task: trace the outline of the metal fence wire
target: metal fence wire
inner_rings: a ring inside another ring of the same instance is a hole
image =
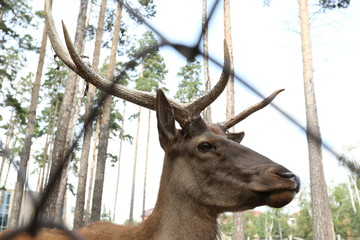
[[[61,176],[62,170],[65,165],[66,161],[80,142],[87,124],[92,124],[97,114],[97,109],[94,109],[90,115],[85,121],[81,130],[74,139],[73,143],[66,153],[52,178],[48,182],[41,196],[37,197],[30,191],[30,198],[35,207],[34,213],[30,223],[23,227],[17,228],[12,231],[7,235],[0,238],[2,240],[11,239],[22,233],[27,233],[31,236],[35,236],[39,232],[41,228],[56,228],[60,230],[70,238],[77,240],[81,238],[72,231],[68,229],[61,224],[49,221],[44,222],[39,216],[39,214],[43,208],[44,202],[47,200],[56,181]],[[197,41],[195,45],[191,46],[173,42],[166,38],[156,27],[152,25],[145,19],[134,9],[125,2],[124,7],[139,21],[143,23],[148,29],[157,34],[160,40],[158,44],[150,46],[144,49],[130,61],[124,64],[122,72],[114,78],[113,85],[117,84],[120,80],[123,74],[133,65],[134,61],[138,59],[155,49],[166,46],[172,47],[187,59],[192,60],[199,55],[204,55],[200,46],[203,36],[203,30],[198,33]],[[307,131],[305,126],[300,123],[286,111],[278,106],[274,103],[270,103],[271,106],[296,127],[322,144],[322,147],[335,157],[341,165],[348,169],[351,173],[360,177],[360,167],[336,151],[325,141],[316,138],[312,133]],[[0,150],[6,157],[17,171],[21,179],[24,183],[27,190],[29,186],[26,180],[26,173],[19,163],[14,158],[8,148],[7,150],[0,139]],[[258,91],[254,86],[245,79],[234,73],[234,79],[259,98],[265,99],[265,96]],[[219,6],[220,0],[216,0],[211,7],[206,22],[208,23],[215,11]],[[104,93],[98,100],[96,107],[101,108],[108,94]],[[209,55],[209,60],[218,66],[222,68],[222,63],[218,62],[214,56]]]

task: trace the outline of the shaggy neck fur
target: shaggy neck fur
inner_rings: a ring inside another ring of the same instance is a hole
[[[181,240],[185,239],[190,240],[214,240],[218,238],[218,234],[217,213],[212,213],[208,207],[199,205],[183,193],[179,192],[176,187],[168,183],[171,181],[168,177],[168,171],[163,171],[157,202],[153,212],[149,218],[142,223],[142,231],[144,239],[169,240]],[[166,164],[171,164],[165,158],[164,168],[167,168]]]

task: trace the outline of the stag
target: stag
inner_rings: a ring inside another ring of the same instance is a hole
[[[182,104],[167,98],[162,90],[158,89],[155,96],[150,93],[133,90],[114,83],[98,75],[83,61],[74,48],[65,26],[63,25],[65,39],[68,51],[63,47],[56,32],[48,1],[46,1],[46,21],[49,37],[56,53],[66,65],[84,79],[110,94],[156,111],[157,123],[160,144],[165,153],[162,172],[156,205],[151,215],[138,226],[123,226],[108,222],[101,222],[93,223],[75,232],[83,239],[94,240],[200,240],[210,240],[217,239],[219,231],[217,221],[219,214],[229,211],[242,211],[263,205],[279,208],[291,202],[300,188],[299,178],[285,167],[276,163],[264,156],[240,144],[245,132],[232,133],[227,130],[248,116],[264,107],[272,101],[281,90],[276,91],[261,102],[247,109],[230,120],[220,123],[210,123],[203,120],[200,113],[221,94],[227,83],[229,76],[229,55],[225,44],[223,71],[217,84],[213,89],[200,98],[189,104]],[[59,230],[51,229],[43,229],[33,238],[24,233],[17,235],[15,239],[39,239],[67,240],[71,238]],[[176,121],[181,126],[180,130],[175,126]]]

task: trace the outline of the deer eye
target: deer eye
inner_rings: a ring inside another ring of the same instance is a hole
[[[204,151],[208,151],[212,149],[214,147],[208,142],[203,142],[198,145],[198,149]]]

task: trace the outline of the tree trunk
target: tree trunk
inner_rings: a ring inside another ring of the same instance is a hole
[[[111,219],[115,222],[116,213],[117,207],[117,202],[118,194],[120,179],[121,161],[122,147],[124,135],[124,121],[126,109],[126,101],[123,101],[124,105],[123,113],[122,114],[123,118],[121,126],[121,131],[119,137],[120,144],[119,148],[118,161],[117,178],[115,196],[113,213],[113,219]]]
[[[317,109],[314,90],[313,77],[312,54],[311,49],[310,26],[307,0],[299,0],[300,10],[301,34],[302,45],[303,65],[304,90],[305,96],[307,135],[309,157],[310,173],[311,199],[312,206],[313,238],[317,240],[330,240],[335,239],[332,217],[324,174],[322,159],[322,143],[320,131],[317,114]]]
[[[104,179],[107,154],[108,141],[109,135],[109,127],[110,107],[112,99],[111,95],[107,95],[105,101],[103,105],[103,110],[100,125],[99,141],[98,148],[98,152],[96,168],[92,202],[91,218],[91,222],[95,222],[100,220],[101,214],[101,208],[103,188]]]
[[[234,240],[241,240],[245,239],[245,234],[244,229],[245,223],[244,218],[244,214],[241,212],[235,212],[233,217],[234,219]]]
[[[229,81],[227,85],[227,100],[226,115],[228,119],[232,117],[234,117],[234,101],[235,103],[234,96],[234,69],[233,56],[232,39],[231,35],[230,8],[230,0],[224,0],[224,25],[225,39],[228,47],[230,58],[230,72]]]
[[[48,181],[49,174],[52,160],[52,156],[48,153],[53,151],[52,150],[52,145],[54,141],[54,131],[57,120],[57,115],[58,117],[59,111],[60,101],[57,99],[56,101],[54,113],[51,109],[51,111],[49,119],[49,127],[48,131],[47,136],[49,139],[45,144],[44,148],[43,153],[44,168],[46,167],[46,173],[44,169],[43,176],[40,183],[40,187],[38,192],[41,197],[41,195]]]
[[[12,140],[14,131],[15,123],[14,111],[12,111],[11,114],[9,122],[9,126],[7,130],[6,135],[7,136],[5,142],[5,149],[9,149],[9,147],[11,140]],[[2,159],[2,161],[0,171],[0,181],[1,181],[3,170],[7,158],[6,154],[3,154]],[[5,185],[2,186],[5,187]]]
[[[145,161],[144,178],[143,193],[143,197],[142,214],[142,220],[146,219],[145,218],[146,204],[146,194],[147,180],[148,162],[149,147],[150,141],[150,132],[151,126],[150,128],[151,120],[151,110],[149,110],[148,113],[148,128],[147,139],[146,156]]]
[[[202,26],[203,42],[204,54],[203,58],[204,66],[204,74],[205,88],[205,92],[206,92],[210,91],[211,87],[211,81],[209,73],[209,69],[208,44],[208,29],[207,8],[207,0],[203,0],[203,4],[202,11],[203,11],[202,16]],[[204,120],[208,122],[212,122],[211,115],[211,107],[210,105],[204,109],[204,113],[203,114]]]
[[[38,63],[36,75],[33,86],[32,90],[31,101],[29,109],[28,120],[22,151],[20,157],[20,162],[16,185],[15,186],[13,202],[13,207],[11,213],[11,217],[9,220],[9,227],[13,228],[17,227],[20,215],[21,205],[23,194],[24,182],[27,170],[27,166],[30,155],[31,148],[32,142],[32,138],[34,134],[34,129],[36,117],[36,111],[39,95],[42,74],[46,49],[47,38],[46,31],[46,26],[44,26]]]
[[[132,187],[130,204],[129,223],[132,224],[133,222],[133,215],[134,203],[136,180],[136,175],[137,161],[137,157],[139,141],[140,124],[141,120],[141,106],[139,106],[139,111],[137,127],[136,136],[135,146],[134,163],[133,168]]]
[[[109,123],[111,107],[112,96],[107,95],[104,102],[100,130],[99,143],[97,165],[94,187],[94,192],[93,197],[92,208],[91,221],[100,221],[101,209],[102,195],[103,189],[105,168],[106,162],[107,153],[107,149],[109,134]],[[114,26],[114,31],[112,39],[112,44],[110,56],[109,65],[107,71],[107,77],[109,80],[113,80],[116,63],[116,56],[119,38],[121,20],[122,8],[122,1],[118,1],[117,9],[116,18]]]
[[[76,203],[74,221],[74,229],[78,229],[84,226],[84,208],[85,204],[86,184],[87,179],[88,163],[90,148],[91,138],[93,130],[93,121],[90,121],[90,119],[92,112],[94,98],[95,92],[95,87],[91,84],[89,84],[89,89],[87,93],[87,100],[85,108],[84,121],[84,132],[82,148],[82,152],[80,160],[80,165],[78,181],[78,186],[76,198]],[[104,23],[107,0],[102,0],[101,4],[95,44],[92,67],[96,72],[99,66],[99,60],[101,44],[101,39],[102,41]]]
[[[74,145],[74,138],[75,126],[77,125],[80,108],[81,102],[81,92],[83,88],[83,81],[79,81],[76,87],[71,116],[73,116],[68,126],[68,136],[66,137],[67,141],[67,147],[65,148],[65,152],[71,152]],[[59,193],[56,201],[55,210],[55,215],[54,222],[61,222],[63,218],[63,211],[66,192],[67,186],[67,181],[68,177],[67,175],[69,168],[69,163],[72,159],[72,155],[68,155],[68,159],[65,163],[61,177],[60,182]]]
[[[89,176],[90,178],[88,184],[88,194],[86,204],[85,221],[85,225],[89,223],[90,221],[91,211],[90,213],[91,204],[91,200],[93,189],[94,176],[95,166],[97,155],[97,148],[96,148],[100,130],[100,119],[98,119],[96,124],[95,135],[93,141],[93,150],[92,159],[91,163]]]
[[[39,179],[37,187],[37,192],[40,193],[42,192],[45,178],[45,167],[48,163],[49,164],[47,160],[48,160],[48,150],[50,143],[51,140],[50,140],[54,124],[53,125],[51,119],[50,121],[49,128],[46,135],[45,143],[42,154],[42,162],[40,168],[41,166],[41,174],[39,174]]]
[[[62,223],[64,206],[64,199],[65,197],[68,177],[67,173],[69,169],[69,164],[70,160],[68,161],[66,161],[64,166],[63,167],[60,181],[60,185],[57,200],[56,198],[55,211],[55,218],[52,220],[58,223]]]
[[[34,134],[34,128],[36,117],[36,110],[38,101],[44,62],[46,50],[47,41],[46,26],[44,26],[38,63],[37,70],[34,83],[32,90],[31,101],[29,111],[28,120],[23,147],[20,157],[20,171],[18,172],[17,181],[15,186],[14,195],[12,206],[11,217],[9,220],[9,224],[8,226],[13,228],[18,227],[18,222],[19,222],[24,185],[25,176],[27,171],[27,166],[30,155],[31,148],[32,142],[32,138]]]
[[[235,101],[234,96],[234,72],[233,53],[232,42],[231,31],[230,0],[224,0],[224,31],[226,43],[228,47],[230,58],[230,72],[229,81],[227,85],[227,93],[226,118],[229,119],[235,116],[234,109],[234,105]],[[234,215],[234,240],[241,240],[245,239],[244,226],[244,216],[242,212],[235,212]],[[234,131],[234,127],[230,130]]]
[[[56,137],[55,138],[52,156],[52,163],[50,171],[49,182],[46,188],[46,190],[49,194],[43,204],[40,214],[40,218],[47,220],[55,220],[55,211],[54,211],[59,191],[62,169],[66,164],[66,160],[67,162],[69,153],[64,150],[67,148],[67,136],[69,136],[68,130],[69,122],[75,116],[71,116],[75,92],[78,78],[76,73],[70,71],[66,84],[62,103],[60,111],[58,124]],[[85,35],[86,14],[87,10],[88,0],[81,0],[75,37],[75,47],[81,55],[82,54]]]

